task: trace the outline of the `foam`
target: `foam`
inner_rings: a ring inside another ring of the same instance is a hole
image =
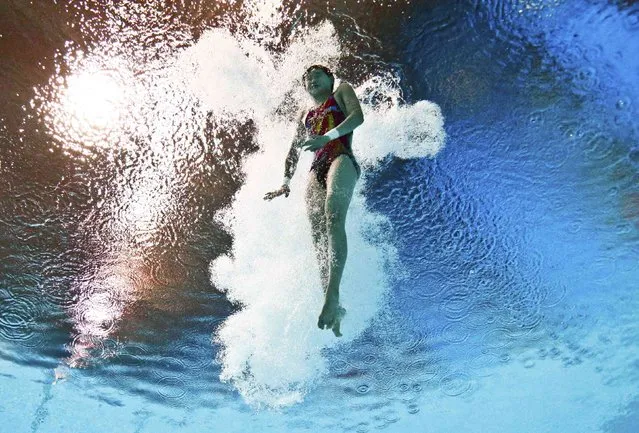
[[[215,337],[222,347],[218,360],[221,365],[221,379],[232,384],[249,404],[282,407],[300,402],[314,383],[327,373],[327,361],[321,349],[349,343],[365,329],[382,305],[397,265],[391,227],[385,217],[367,210],[363,190],[366,174],[389,154],[407,158],[433,157],[444,145],[443,117],[437,105],[424,101],[402,106],[398,79],[391,76],[373,76],[355,89],[361,101],[368,101],[375,92],[388,102],[383,104],[363,103],[365,123],[354,132],[354,153],[366,168],[354,194],[347,218],[348,257],[340,291],[341,302],[348,311],[342,327],[343,336],[340,340],[329,331],[321,331],[316,324],[324,300],[304,204],[304,189],[312,156],[308,151],[303,153],[291,184],[292,192],[288,198],[279,197],[270,202],[262,200],[265,193],[278,188],[282,181],[284,160],[295,129],[295,116],[282,115],[278,108],[287,103],[304,108],[314,105],[301,87],[300,77],[307,66],[314,63],[334,65],[342,50],[332,25],[324,23],[318,27],[301,31],[285,52],[275,57],[256,42],[218,29],[204,34],[198,43],[183,54],[181,61],[186,77],[191,77],[190,86],[205,108],[218,117],[232,119],[252,119],[258,129],[256,139],[260,150],[246,158],[241,168],[245,179],[231,206],[218,214],[217,219],[233,236],[232,254],[215,259],[209,266],[213,285],[226,292],[230,300],[243,306],[239,311],[226,319]]]

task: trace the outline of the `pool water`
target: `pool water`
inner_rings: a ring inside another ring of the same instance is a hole
[[[324,432],[639,432],[639,79],[639,5],[631,1],[359,1],[84,2],[10,2],[4,7],[0,35],[2,84],[0,177],[0,432]],[[340,340],[315,326],[323,299],[302,197],[312,155],[302,155],[288,197],[266,202],[261,197],[280,184],[297,113],[311,104],[299,80],[307,65],[325,63],[356,90],[366,121],[354,132],[353,150],[363,169],[347,219],[349,254],[339,296],[347,311]]]

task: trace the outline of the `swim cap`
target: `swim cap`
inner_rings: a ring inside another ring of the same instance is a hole
[[[317,64],[309,67],[307,69],[304,73],[302,77],[303,82],[306,78],[310,71],[314,69],[319,69],[326,73],[334,82],[334,76],[330,69],[322,65]]]

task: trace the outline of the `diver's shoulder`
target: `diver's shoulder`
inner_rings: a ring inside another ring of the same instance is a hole
[[[342,81],[337,87],[334,93],[338,93],[349,92],[354,91],[354,90],[351,84],[345,81]]]

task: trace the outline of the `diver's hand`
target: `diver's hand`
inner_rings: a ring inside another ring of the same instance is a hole
[[[269,192],[264,196],[264,200],[271,200],[276,197],[284,194],[287,198],[290,193],[290,188],[286,185],[281,185],[283,186],[279,189],[275,191]]]
[[[332,329],[335,336],[340,337],[342,336],[340,329],[342,319],[344,318],[346,311],[343,307],[339,305],[339,301],[337,297],[332,297],[328,296],[326,300],[319,317],[318,322],[318,327],[321,329]]]
[[[314,151],[320,149],[330,141],[330,138],[323,135],[312,135],[311,138],[302,143],[298,145],[302,150]]]

